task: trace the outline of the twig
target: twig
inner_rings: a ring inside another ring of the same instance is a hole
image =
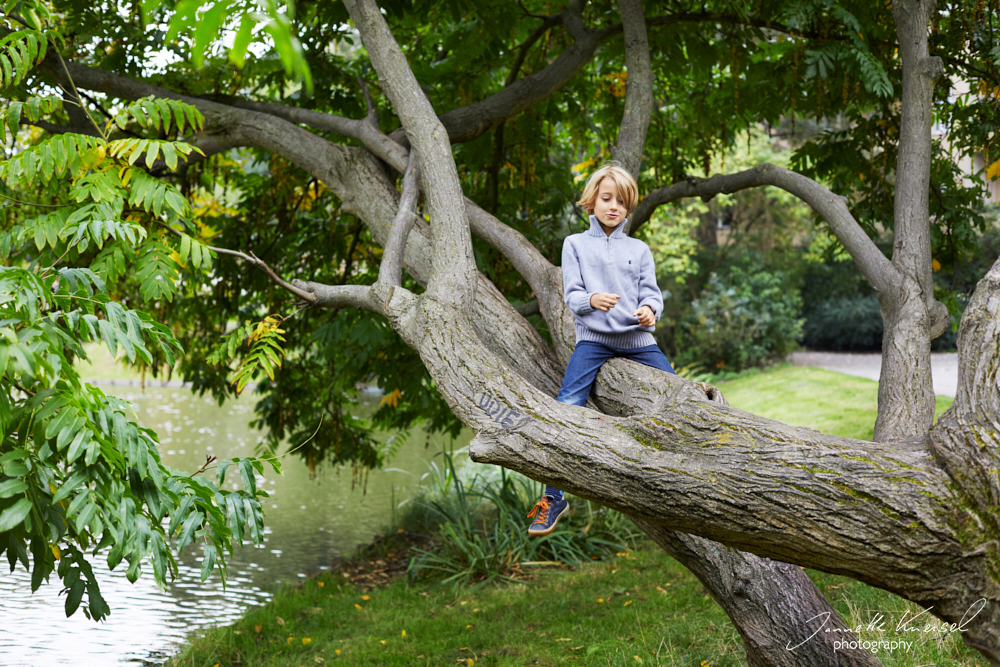
[[[375,107],[374,102],[366,82],[363,77],[359,76],[358,81],[362,88],[366,104],[367,111],[366,120],[368,122],[378,130],[378,122],[377,111]]]
[[[28,390],[16,382],[12,382],[13,386],[24,393],[30,396],[35,396],[35,392],[32,392]]]
[[[79,93],[72,79],[65,61],[58,50],[54,50],[57,56],[67,77],[69,84],[72,89],[72,94],[76,97],[77,103],[87,116],[101,137],[107,142],[107,137],[90,114],[88,109],[83,104]]]
[[[548,15],[536,14],[528,11],[524,4],[522,0],[518,0],[518,4],[525,15],[532,18],[545,19],[552,18]]]
[[[316,429],[311,436],[302,443],[295,447],[287,451],[283,454],[275,458],[282,458],[300,449],[310,442],[318,433],[322,425],[324,420],[322,415],[320,421]]]
[[[198,469],[190,474],[189,477],[193,477],[207,469],[209,465],[216,461],[217,457],[213,455],[206,455],[206,460],[204,464]]]
[[[242,252],[229,249],[206,245],[207,248],[219,254],[234,256],[249,262],[263,269],[276,284],[312,305],[316,303],[317,299],[315,294],[300,289],[292,285],[281,278],[268,266],[266,262],[255,256],[252,252],[248,254]],[[160,220],[156,220],[157,223],[176,235],[183,236],[182,232],[178,231]]]
[[[73,246],[69,246],[60,257],[55,260],[52,265],[43,270],[39,275],[39,278],[42,278],[46,276],[50,270],[54,269],[70,251]]]
[[[39,203],[24,201],[6,195],[0,194],[0,198],[1,197],[20,204],[40,207],[61,208],[65,205],[56,205]]]

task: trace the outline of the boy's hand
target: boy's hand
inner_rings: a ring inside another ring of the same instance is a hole
[[[633,312],[633,316],[637,318],[640,325],[644,327],[651,327],[655,325],[655,317],[653,312],[648,305],[645,305]]]
[[[607,312],[616,305],[619,295],[606,293],[595,293],[590,300],[591,307]]]

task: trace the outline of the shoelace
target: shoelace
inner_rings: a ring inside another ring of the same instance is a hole
[[[534,524],[545,524],[547,521],[547,514],[550,508],[550,503],[544,495],[535,505],[532,510],[528,513],[527,517],[529,518],[537,516]]]

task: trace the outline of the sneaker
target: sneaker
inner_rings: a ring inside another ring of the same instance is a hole
[[[559,519],[568,509],[568,502],[564,499],[555,500],[550,496],[543,496],[529,513],[528,518],[535,517],[535,521],[528,529],[528,536],[544,536],[553,532]]]

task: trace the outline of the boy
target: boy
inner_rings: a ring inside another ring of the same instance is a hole
[[[610,358],[623,357],[673,373],[671,365],[657,346],[651,333],[663,307],[662,295],[656,283],[653,257],[646,243],[623,234],[628,216],[638,203],[637,185],[629,173],[615,163],[609,163],[591,174],[579,203],[590,215],[590,230],[567,237],[564,242],[562,260],[565,301],[574,315],[577,343],[567,367],[557,401],[584,407],[600,367]],[[546,485],[544,495],[528,516],[536,518],[528,531],[530,536],[548,535],[554,530],[559,519],[569,508],[561,490]]]

